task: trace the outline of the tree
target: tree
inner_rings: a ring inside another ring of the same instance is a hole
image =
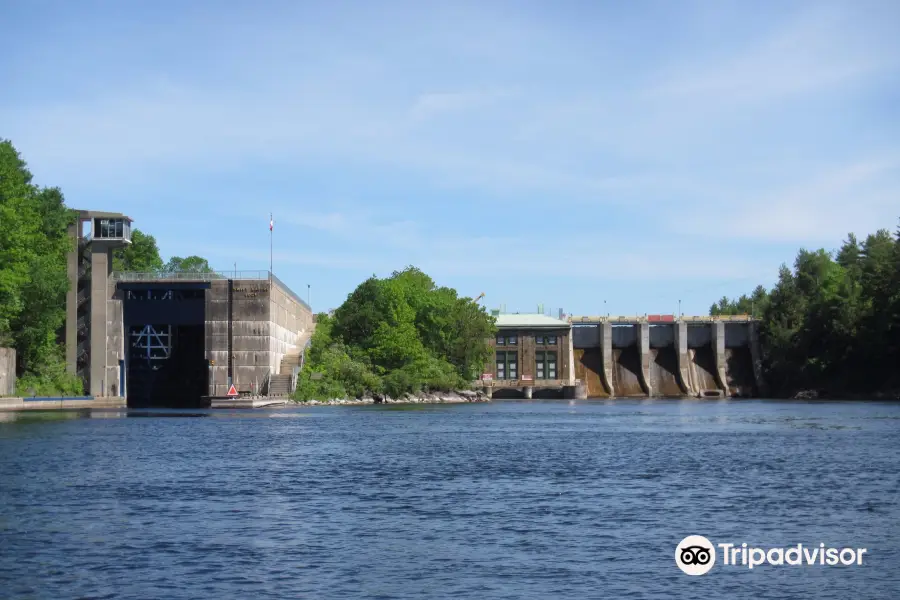
[[[307,399],[381,392],[396,395],[428,389],[450,389],[464,386],[476,378],[490,354],[489,339],[495,334],[494,319],[469,298],[459,298],[454,289],[436,286],[431,278],[413,266],[382,279],[373,276],[359,285],[335,312],[332,319],[320,314],[309,352],[307,366],[298,383],[297,399]]]
[[[174,256],[164,265],[163,271],[167,273],[176,273],[180,272],[195,273],[210,273],[214,272],[206,259],[198,256],[189,256],[185,258]]]
[[[115,249],[113,257],[113,270],[123,272],[157,273],[163,271],[165,265],[161,258],[155,237],[144,233],[135,227],[132,231],[131,244],[123,248]]]
[[[849,234],[838,251],[832,253],[822,249],[811,251],[802,248],[798,253],[792,269],[782,265],[776,286],[767,295],[759,286],[750,297],[742,296],[735,301],[724,298],[710,308],[711,315],[745,312],[747,299],[763,309],[755,313],[761,317],[760,336],[764,374],[769,387],[778,393],[786,395],[805,388],[830,390],[834,393],[851,392],[866,393],[900,388],[900,379],[896,367],[900,359],[900,244],[900,230],[893,237],[886,229],[867,236],[861,244],[855,235]]]
[[[33,386],[36,390],[73,391],[77,386],[77,380],[65,374],[62,351],[57,338],[64,319],[64,300],[68,284],[65,259],[71,243],[67,234],[67,226],[75,220],[74,212],[65,207],[63,194],[56,188],[41,188],[32,184],[32,174],[10,141],[0,140],[0,271],[0,345],[11,345],[16,349],[17,359],[16,369],[21,385]]]

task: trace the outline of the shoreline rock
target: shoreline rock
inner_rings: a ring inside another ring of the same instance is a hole
[[[306,406],[345,406],[379,404],[426,404],[459,403],[490,402],[489,398],[482,392],[469,390],[441,392],[432,392],[416,394],[406,394],[396,399],[386,395],[349,399],[312,400],[304,402],[296,402],[296,404]]]

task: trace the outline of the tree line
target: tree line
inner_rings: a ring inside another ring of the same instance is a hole
[[[780,268],[777,282],[770,291],[759,285],[752,293],[732,300],[724,297],[710,308],[710,315],[753,314],[760,318],[760,342],[764,378],[773,395],[786,396],[801,390],[814,390],[826,395],[896,393],[900,388],[900,241],[900,228],[893,236],[888,229],[882,229],[861,240],[851,233],[837,251],[799,249],[792,269],[785,265]]]
[[[480,375],[492,352],[489,341],[496,331],[493,317],[470,298],[458,296],[455,289],[437,286],[430,277],[415,267],[409,267],[382,279],[373,276],[358,286],[332,315],[320,314],[307,356],[306,364],[298,380],[296,395],[297,400],[348,398],[385,394],[396,397],[406,393],[459,389],[466,387]]]
[[[16,351],[17,393],[33,392],[38,395],[83,394],[83,381],[66,372],[64,354],[65,299],[68,285],[66,254],[74,247],[67,228],[76,221],[77,212],[66,206],[62,191],[56,187],[42,187],[33,183],[33,176],[20,154],[9,140],[0,140],[0,347],[13,347]],[[155,238],[136,229],[132,233],[132,245],[114,252],[113,270],[149,272],[211,271],[207,260],[197,256],[170,258],[166,263],[162,260]]]

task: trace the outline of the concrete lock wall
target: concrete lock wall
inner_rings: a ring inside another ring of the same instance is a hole
[[[228,391],[229,357],[231,361],[232,381],[239,392],[260,392],[268,375],[279,373],[281,360],[287,354],[299,351],[298,343],[303,333],[312,327],[312,312],[278,281],[271,283],[267,280],[232,280],[229,304],[229,280],[213,280],[206,296],[206,358],[211,361],[209,395],[224,396]],[[229,337],[229,312],[231,316],[231,328]],[[229,355],[229,339],[232,343]]]
[[[270,342],[270,366],[273,373],[280,373],[281,360],[287,355],[300,353],[299,344],[303,336],[312,328],[312,313],[309,307],[298,299],[278,282],[273,282],[270,298],[270,311],[272,327]]]
[[[16,377],[15,373],[16,353],[15,349],[11,348],[0,348],[0,396],[15,396]]]
[[[212,280],[205,296],[205,344],[206,358],[209,362],[209,395],[214,396],[220,395],[224,396],[228,390],[229,331],[228,327],[229,309],[228,289],[229,284],[228,280]]]
[[[213,396],[227,395],[229,371],[237,391],[258,392],[270,371],[270,327],[269,306],[270,290],[268,280],[213,280],[206,296],[206,358],[211,361],[209,394]]]
[[[108,283],[108,298],[106,302],[107,316],[107,330],[106,365],[104,381],[105,396],[124,396],[124,391],[120,388],[121,374],[120,360],[124,360],[125,354],[124,308],[123,301],[124,292],[117,289],[115,280],[110,279]]]

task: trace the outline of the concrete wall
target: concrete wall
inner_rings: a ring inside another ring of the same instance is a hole
[[[675,324],[655,325],[651,324],[649,327],[649,348],[659,348],[673,346],[675,341]]]
[[[123,396],[123,391],[120,387],[121,370],[119,361],[125,358],[126,335],[124,329],[123,296],[124,292],[117,290],[115,281],[110,279],[108,283],[108,294],[106,303],[107,309],[107,330],[106,367],[104,381],[106,396]]]
[[[311,330],[313,322],[313,316],[310,308],[287,289],[279,282],[274,281],[270,295],[270,314],[272,325],[270,344],[270,364],[273,373],[280,373],[281,362],[285,355],[299,353],[301,349],[298,345],[305,334]]]
[[[615,396],[615,390],[613,384],[612,340],[612,326],[608,323],[603,323],[598,327],[599,331],[599,343],[601,350],[601,356],[603,368],[601,375],[601,381],[608,392],[610,396]]]
[[[228,391],[229,358],[231,362],[232,381],[238,391],[258,391],[272,368],[270,309],[270,289],[268,280],[213,280],[206,296],[206,359],[215,363],[210,366],[210,396],[224,396]],[[229,310],[231,315],[231,329],[229,338]],[[229,339],[231,339],[231,353],[229,356]],[[229,307],[229,288],[231,297]]]
[[[231,353],[233,382],[238,391],[259,391],[269,374],[278,374],[282,358],[287,354],[299,352],[298,344],[303,334],[312,328],[313,318],[311,310],[277,280],[270,285],[269,280],[232,280],[231,305]],[[209,393],[213,396],[223,396],[228,392],[229,336],[228,328],[229,302],[229,282],[225,280],[213,280],[206,296],[206,358],[212,362]]]
[[[653,396],[655,391],[652,386],[650,376],[650,330],[649,323],[644,322],[634,327],[637,331],[641,368],[641,385],[648,396]]]
[[[79,279],[78,278],[78,269],[81,250],[79,236],[81,224],[77,222],[68,226],[68,235],[73,247],[67,254],[67,268],[68,288],[66,298],[65,346],[67,372],[74,375],[77,369],[76,359],[77,355],[77,296]]]
[[[734,348],[748,346],[750,339],[750,323],[724,323],[724,340],[725,348]]]
[[[232,372],[233,382],[239,391],[257,391],[271,371],[271,354],[270,291],[269,281],[244,281],[234,280],[232,292]]]
[[[712,339],[712,332],[710,324],[695,324],[687,323],[687,344],[688,348],[699,348],[710,344]]]
[[[11,348],[0,348],[0,396],[13,396],[15,393],[16,377],[15,373],[16,353],[15,349]]]
[[[680,384],[685,392],[690,395],[696,395],[698,391],[693,384],[692,378],[690,376],[690,359],[688,351],[688,327],[686,323],[682,322],[678,322],[673,326],[674,342],[677,357],[678,373]]]
[[[210,395],[226,395],[228,387],[228,280],[212,280],[205,296],[205,345],[206,357],[210,364]]]
[[[717,383],[722,390],[728,390],[727,378],[725,369],[726,365],[725,348],[725,323],[721,322],[715,322],[711,324],[713,353],[715,359]]]
[[[604,325],[608,327],[610,324],[600,324],[602,325],[576,326],[572,326],[572,334],[573,346],[576,348],[591,348],[600,346],[600,333],[601,329]]]
[[[109,302],[110,294],[109,275],[111,271],[111,249],[105,244],[94,241],[91,256],[91,276],[90,289],[91,295],[90,316],[90,357],[89,394],[98,397],[110,395],[110,383],[108,369],[107,340],[109,325]]]
[[[638,327],[634,325],[624,325],[620,326],[611,326],[612,340],[612,348],[625,348],[637,344],[638,340]]]

